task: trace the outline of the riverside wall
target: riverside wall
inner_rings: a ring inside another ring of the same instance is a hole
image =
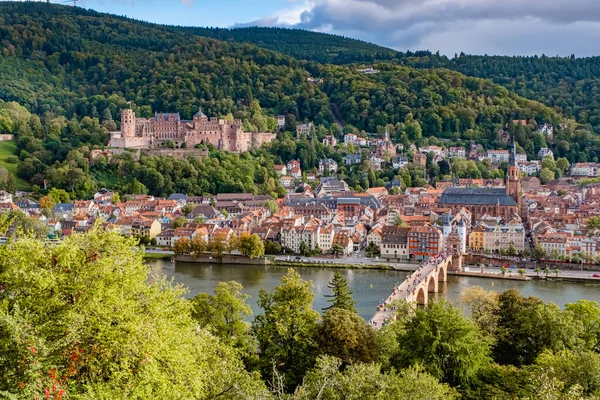
[[[551,269],[557,268],[567,270],[579,270],[600,271],[600,266],[592,263],[571,263],[563,261],[546,260],[538,261],[531,261],[529,260],[525,261],[519,260],[519,261],[490,256],[484,255],[465,255],[463,264],[470,265],[477,265],[482,263],[486,265],[491,264],[498,267],[509,264],[517,266],[517,268],[535,268],[535,265],[541,269],[548,267]]]
[[[217,257],[207,256],[209,255],[203,256],[194,257],[187,255],[179,255],[175,257],[175,261],[181,262],[194,263],[217,264],[226,264],[249,265],[269,265],[270,261],[268,258],[264,257],[253,259],[247,257],[235,255],[223,255],[221,258]]]

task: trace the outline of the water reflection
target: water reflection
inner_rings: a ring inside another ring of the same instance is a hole
[[[271,290],[280,283],[280,279],[287,272],[287,268],[270,266],[175,263],[159,260],[153,260],[148,262],[154,272],[172,278],[176,283],[180,283],[189,288],[188,297],[192,297],[201,292],[213,293],[218,282],[234,280],[242,284],[245,292],[251,296],[249,302],[255,314],[261,311],[257,305],[259,289]],[[452,302],[457,302],[466,289],[472,286],[480,286],[488,290],[500,292],[511,289],[518,289],[523,296],[536,296],[545,301],[552,301],[562,307],[567,303],[583,299],[600,301],[600,291],[598,287],[575,283],[489,279],[473,277],[448,276],[448,282],[444,284],[440,283],[440,294],[430,294],[430,299],[445,298]],[[348,281],[349,288],[353,291],[357,310],[365,320],[371,317],[378,303],[389,296],[395,284],[405,279],[407,273],[396,271],[358,270],[339,270]],[[296,268],[303,278],[312,281],[315,294],[314,308],[319,311],[328,305],[325,295],[331,293],[327,286],[336,269],[320,268]]]

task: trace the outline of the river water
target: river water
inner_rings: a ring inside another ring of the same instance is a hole
[[[261,312],[257,304],[259,289],[270,291],[280,283],[280,279],[287,271],[287,267],[244,265],[232,265],[188,263],[173,263],[163,260],[147,260],[154,274],[165,275],[176,283],[181,283],[189,289],[186,297],[192,297],[201,292],[212,293],[219,282],[226,281],[236,281],[243,285],[245,293],[251,296],[247,301],[252,308],[254,315]],[[315,294],[314,308],[319,311],[328,305],[325,295],[331,293],[327,286],[335,271],[340,271],[347,280],[355,301],[358,313],[365,319],[369,319],[375,311],[376,305],[389,296],[394,286],[407,276],[407,272],[393,271],[353,269],[351,270],[324,268],[301,268],[294,268],[300,273],[303,279],[312,281]],[[445,298],[454,303],[458,302],[462,293],[471,286],[479,286],[489,290],[500,292],[511,289],[517,289],[523,296],[535,296],[546,302],[553,302],[562,307],[567,303],[574,302],[580,299],[594,300],[600,302],[600,286],[580,283],[533,281],[524,281],[468,277],[448,276],[448,283],[439,286],[441,292],[436,296]]]

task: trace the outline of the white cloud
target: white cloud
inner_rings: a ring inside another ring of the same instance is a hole
[[[280,26],[290,26],[353,36],[398,49],[427,49],[451,55],[457,52],[499,54],[562,54],[592,55],[600,35],[600,1],[595,0],[303,0],[291,3],[290,7],[257,21],[253,21],[243,25]]]

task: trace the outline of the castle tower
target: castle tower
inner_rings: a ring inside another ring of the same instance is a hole
[[[199,120],[207,120],[208,118],[202,111],[200,106],[198,110],[198,111],[193,117],[193,119],[194,121]]]
[[[520,212],[521,208],[521,186],[520,173],[517,161],[516,160],[516,144],[513,138],[511,152],[509,157],[509,161],[507,173],[506,188],[506,193],[512,197],[515,201],[517,205],[517,208]]]
[[[121,133],[123,137],[136,137],[136,119],[135,114],[132,109],[123,109],[121,112]]]

